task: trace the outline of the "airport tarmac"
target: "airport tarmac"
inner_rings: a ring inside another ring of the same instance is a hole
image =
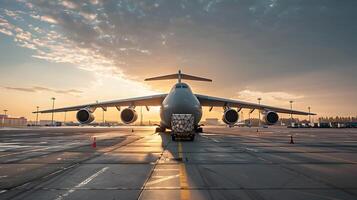
[[[204,127],[204,133],[197,136],[194,142],[186,141],[173,142],[167,133],[154,133],[154,127],[121,127],[117,128],[44,128],[0,130],[0,199],[52,199],[56,200],[67,199],[179,199],[258,199],[357,199],[357,129],[305,129],[263,128],[258,132],[253,128]],[[92,145],[93,137],[96,137],[96,149]],[[289,144],[291,134],[296,144]]]

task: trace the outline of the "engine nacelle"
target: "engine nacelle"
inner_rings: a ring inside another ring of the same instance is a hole
[[[121,119],[123,123],[128,124],[135,122],[137,120],[138,116],[135,110],[136,109],[131,108],[127,108],[123,110],[122,109],[121,116],[120,114],[121,118]]]
[[[239,115],[237,111],[233,109],[228,108],[228,109],[225,110],[222,118],[223,122],[231,126],[232,126],[238,121],[239,117]]]
[[[279,119],[279,117],[277,113],[273,111],[266,111],[261,114],[263,114],[263,118],[266,124],[269,125],[274,125]]]
[[[82,109],[78,111],[76,115],[77,120],[82,124],[88,124],[94,121],[95,118],[92,112],[87,109]]]

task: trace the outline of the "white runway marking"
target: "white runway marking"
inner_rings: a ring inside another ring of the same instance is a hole
[[[0,158],[8,156],[21,154],[33,152],[40,151],[42,151],[50,149],[62,148],[71,146],[76,144],[80,144],[80,142],[73,142],[75,143],[66,144],[58,146],[44,147],[46,148],[33,149],[25,151],[21,151],[7,154],[1,155],[0,154]],[[27,147],[25,146],[24,146],[22,147]]]
[[[106,170],[110,168],[108,167],[104,167],[104,168],[97,172],[80,183],[71,189],[66,192],[65,194],[61,195],[54,200],[61,200],[65,197],[74,192],[75,192],[75,190],[87,184],[93,180],[95,178],[106,171]]]
[[[258,152],[258,150],[257,149],[249,148],[244,148],[249,151]]]
[[[221,142],[213,138],[211,138],[201,134],[202,137],[208,139],[209,139],[217,143]]]
[[[219,141],[213,138],[211,138],[214,142],[219,143]]]
[[[177,175],[167,176],[163,178],[158,179],[153,181],[147,182],[146,186],[152,185],[155,184],[168,180],[179,177],[180,176],[178,173]]]
[[[154,171],[179,171],[179,169],[154,169]]]

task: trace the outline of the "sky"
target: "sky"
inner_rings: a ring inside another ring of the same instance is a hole
[[[7,109],[11,116],[24,116],[32,120],[35,116],[30,113],[38,107],[45,109],[52,107],[50,97],[56,97],[56,107],[60,107],[116,99],[163,93],[168,91],[175,81],[143,82],[146,77],[175,73],[180,69],[185,73],[214,79],[212,83],[188,82],[196,93],[255,102],[258,97],[262,97],[262,103],[270,105],[288,108],[290,99],[294,101],[293,108],[306,111],[309,105],[318,116],[357,116],[357,78],[357,1],[351,0],[182,0],[173,1],[163,0],[62,0],[55,1],[39,0],[1,0],[0,5],[0,110]],[[223,108],[215,108],[212,113],[205,112],[204,117],[221,117]],[[108,120],[119,120],[119,113],[112,108],[106,115]],[[145,113],[146,118],[159,119],[157,107]],[[63,114],[56,114],[56,119],[62,119]],[[74,119],[74,112],[66,117]],[[42,115],[41,119],[49,118],[49,115]],[[101,112],[97,112],[96,116],[101,116]]]

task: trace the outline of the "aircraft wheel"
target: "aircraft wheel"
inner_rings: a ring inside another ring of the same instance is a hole
[[[194,141],[195,135],[193,135],[195,134],[191,135],[189,139],[191,140],[189,141]]]
[[[156,133],[161,132],[165,132],[166,129],[165,128],[157,127],[155,130]]]

